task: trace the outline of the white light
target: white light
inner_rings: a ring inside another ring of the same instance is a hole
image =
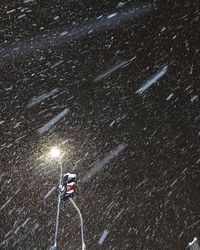
[[[58,158],[60,156],[60,152],[61,153],[59,148],[55,147],[51,148],[50,154],[52,158]]]

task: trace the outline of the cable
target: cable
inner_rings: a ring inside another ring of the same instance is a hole
[[[82,250],[86,250],[86,246],[84,240],[84,235],[83,220],[82,215],[78,207],[75,202],[72,198],[69,198],[70,201],[74,207],[77,211],[79,215],[80,220],[81,234],[82,248]]]

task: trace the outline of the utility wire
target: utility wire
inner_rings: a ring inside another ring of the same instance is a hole
[[[79,215],[80,220],[81,234],[82,249],[82,250],[86,250],[86,246],[84,240],[84,233],[83,222],[83,218],[79,208],[78,207],[75,202],[72,198],[69,198],[70,201],[74,207],[77,211]]]

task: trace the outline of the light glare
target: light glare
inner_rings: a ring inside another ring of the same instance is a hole
[[[51,148],[50,154],[52,156],[50,157],[57,158],[60,156],[60,149],[56,147],[55,147]]]

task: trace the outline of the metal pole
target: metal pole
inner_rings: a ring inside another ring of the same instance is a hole
[[[56,249],[57,245],[58,231],[59,227],[59,223],[60,207],[61,200],[60,198],[60,194],[59,192],[58,198],[57,209],[56,224],[55,236],[54,241],[54,247],[53,245],[52,249]],[[59,185],[63,184],[62,183],[62,163],[63,162],[59,161],[60,170],[60,174]]]
[[[80,220],[81,234],[82,249],[82,250],[86,250],[86,246],[84,240],[84,235],[83,220],[82,215],[78,207],[72,198],[69,198],[70,201],[74,207],[77,211],[79,215]]]

